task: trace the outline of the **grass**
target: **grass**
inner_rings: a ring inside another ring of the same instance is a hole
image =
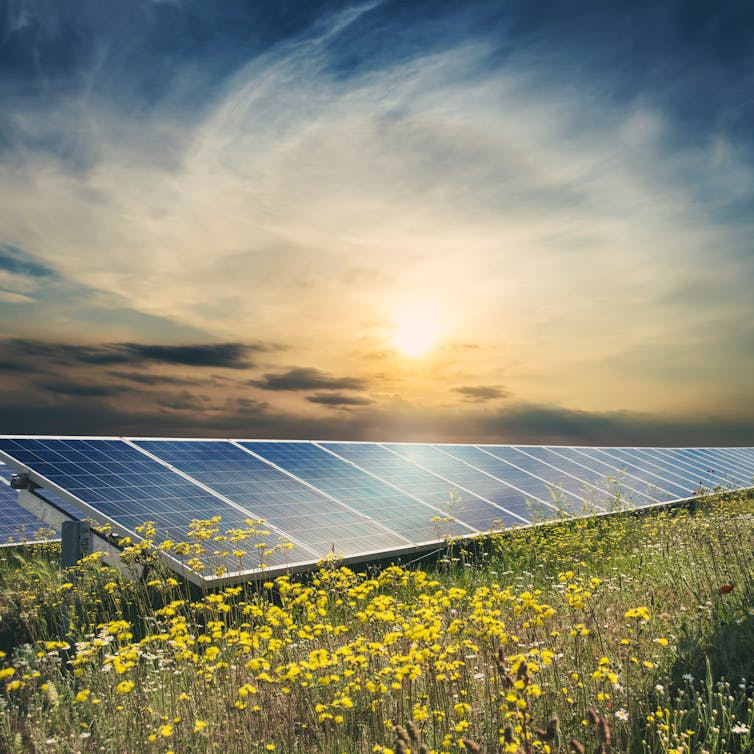
[[[92,556],[78,568],[61,573],[56,546],[2,552],[0,566],[0,752],[224,752],[390,753],[445,752],[750,752],[754,751],[754,499],[741,494],[700,497],[693,510],[675,509],[577,520],[499,534],[472,554],[454,546],[429,567],[395,565],[359,573],[330,562],[308,577],[280,577],[258,585],[200,593],[158,566],[150,568],[147,584],[125,579]]]

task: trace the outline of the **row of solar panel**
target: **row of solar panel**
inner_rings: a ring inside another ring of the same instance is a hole
[[[571,517],[627,507],[641,507],[692,497],[698,489],[751,487],[754,474],[754,448],[669,449],[443,445],[265,441],[44,438],[0,437],[0,448],[7,462],[32,473],[34,480],[76,505],[82,512],[128,533],[147,520],[155,521],[163,538],[185,539],[192,521],[220,516],[222,531],[233,530],[234,550],[252,553],[244,556],[218,556],[218,563],[233,571],[314,562],[331,551],[346,557],[416,548],[451,537],[464,536],[557,517]]]

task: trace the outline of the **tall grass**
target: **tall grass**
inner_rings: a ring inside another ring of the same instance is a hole
[[[124,579],[93,556],[76,569],[60,573],[53,547],[3,553],[0,572],[0,752],[314,752],[581,752],[751,752],[754,718],[754,500],[741,495],[703,497],[695,507],[570,521],[498,534],[473,554],[454,545],[430,567],[391,565],[376,571],[356,572],[330,561],[309,577],[282,576],[260,584],[201,593],[154,565],[145,584]]]

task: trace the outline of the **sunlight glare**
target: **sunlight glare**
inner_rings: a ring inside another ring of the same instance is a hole
[[[431,349],[437,340],[440,329],[437,318],[429,307],[416,307],[402,312],[395,322],[395,329],[392,339],[393,345],[405,356],[415,358],[423,355]]]

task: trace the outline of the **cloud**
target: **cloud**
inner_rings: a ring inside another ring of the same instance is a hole
[[[170,345],[135,343],[106,343],[91,345],[16,338],[0,341],[0,353],[6,354],[9,359],[40,360],[57,364],[72,364],[107,365],[147,363],[206,368],[246,369],[253,366],[248,354],[266,351],[273,347],[265,344],[220,343],[181,345]]]
[[[183,385],[190,384],[195,381],[170,375],[155,374],[140,372],[133,372],[111,371],[107,374],[115,378],[150,386],[161,385]]]
[[[344,394],[335,392],[336,393],[316,393],[310,396],[307,396],[307,400],[312,403],[340,408],[358,406],[366,406],[375,402],[368,398]]]
[[[148,361],[198,367],[217,367],[237,369],[244,369],[253,365],[246,357],[248,353],[252,351],[264,350],[264,346],[254,346],[238,343],[201,344],[189,345],[156,345],[132,343],[116,344],[115,348],[120,349],[131,355],[134,361],[144,360]]]
[[[123,390],[122,388],[101,384],[89,384],[60,380],[51,380],[37,383],[38,387],[47,392],[69,396],[97,398],[102,397],[108,397],[119,395]]]
[[[452,388],[456,392],[462,395],[464,400],[468,402],[483,402],[510,397],[510,393],[506,390],[498,386],[474,386],[469,385]]]
[[[265,373],[262,380],[252,380],[248,383],[265,390],[280,391],[302,391],[314,389],[340,390],[347,389],[358,390],[365,387],[365,381],[359,378],[351,377],[336,377],[318,369],[305,367],[297,367],[281,373]]]

